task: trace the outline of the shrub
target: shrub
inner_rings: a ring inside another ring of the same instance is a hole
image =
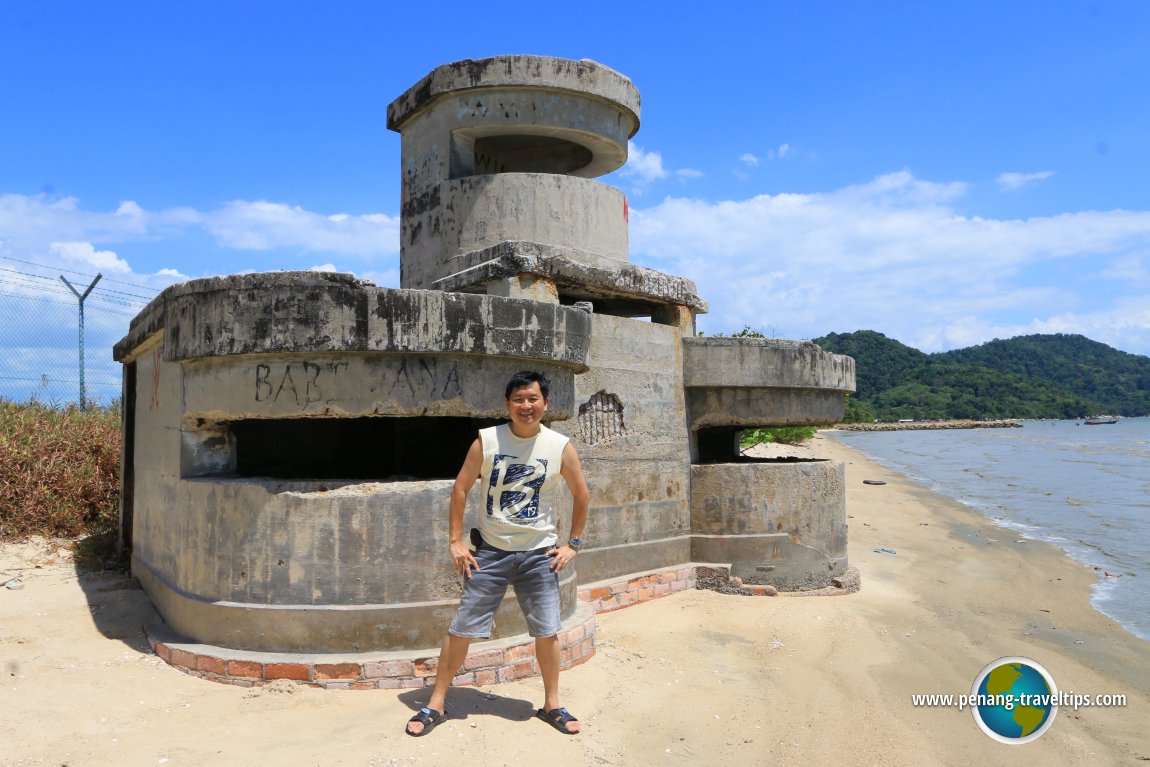
[[[75,406],[53,407],[34,402],[19,404],[0,399],[0,540],[18,540],[29,536],[72,537],[106,534],[115,530],[118,520],[120,453],[120,413],[118,404],[104,408],[79,409]]]
[[[814,427],[780,427],[769,429],[753,429],[745,430],[740,433],[740,448],[744,450],[757,444],[763,444],[776,443],[794,445],[800,444],[812,438],[818,430]]]

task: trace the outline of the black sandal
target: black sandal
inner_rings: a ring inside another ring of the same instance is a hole
[[[425,735],[429,732],[440,722],[446,717],[446,710],[441,713],[426,707],[422,707],[419,712],[408,720],[409,724],[415,722],[423,724],[423,728],[419,733],[412,732],[405,727],[405,731],[409,736],[418,737]]]
[[[559,707],[547,712],[542,708],[537,710],[537,717],[546,722],[561,732],[568,735],[576,735],[579,731],[571,731],[566,726],[571,722],[578,722],[577,718],[570,714],[566,708]]]

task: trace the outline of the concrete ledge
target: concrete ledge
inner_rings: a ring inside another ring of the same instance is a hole
[[[397,652],[415,652],[441,639],[458,606],[458,594],[446,599],[388,604],[344,604],[340,605],[266,604],[212,600],[180,590],[139,557],[134,557],[132,571],[172,631],[190,643],[235,648],[239,652],[263,654],[313,654],[328,657],[338,654],[355,654],[369,647],[388,647]],[[527,627],[512,590],[508,591],[496,613],[495,636],[511,641],[525,634]],[[562,574],[559,585],[565,624],[578,614],[576,575],[570,569]]]
[[[458,256],[455,260],[462,268],[452,274],[435,281],[431,287],[445,291],[462,291],[475,290],[489,282],[525,273],[539,276],[553,281],[563,293],[591,300],[620,299],[686,306],[699,313],[707,312],[707,303],[697,295],[695,284],[690,280],[629,263],[605,258],[601,255],[563,246],[550,245],[523,240],[508,240],[484,249]]]
[[[637,90],[628,78],[608,67],[589,60],[578,61],[544,56],[506,55],[473,60],[468,59],[441,65],[433,70],[387,107],[387,128],[400,132],[411,117],[437,99],[454,92],[484,88],[521,87],[570,92],[580,97],[594,97],[614,105],[630,119],[629,136],[633,136],[639,127],[640,98]]]
[[[684,365],[684,385],[688,388],[792,388],[829,390],[842,394],[855,391],[855,362],[853,358],[824,351],[811,341],[757,338],[686,337],[683,341]]]
[[[245,355],[374,352],[426,355],[474,355],[548,361],[574,372],[585,372],[592,320],[586,313],[572,307],[494,296],[457,294],[435,291],[382,288],[344,273],[273,272],[198,279],[168,287],[131,321],[129,333],[112,348],[115,360],[130,362],[151,335],[163,329],[163,359],[169,362]]]
[[[439,649],[337,655],[319,654],[250,652],[197,643],[182,638],[164,624],[144,627],[149,644],[158,657],[185,673],[214,682],[250,687],[281,680],[328,689],[349,690],[420,688],[434,684]],[[625,608],[694,588],[707,588],[726,593],[751,596],[828,596],[855,593],[861,585],[857,569],[851,567],[828,588],[799,592],[779,592],[771,586],[743,584],[740,578],[731,578],[729,564],[690,564],[586,584],[579,589],[580,603],[559,634],[563,670],[586,662],[595,654],[596,614]],[[461,672],[453,679],[452,686],[480,686],[508,682],[540,674],[534,654],[534,640],[525,634],[505,639],[472,643]]]

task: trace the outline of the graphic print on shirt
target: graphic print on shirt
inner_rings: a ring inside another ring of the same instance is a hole
[[[494,457],[487,496],[487,516],[494,516],[493,502],[497,495],[501,513],[505,518],[532,521],[539,517],[539,491],[546,480],[548,463],[546,459],[531,459],[529,463],[512,463],[513,460],[521,460],[516,456],[497,454]]]

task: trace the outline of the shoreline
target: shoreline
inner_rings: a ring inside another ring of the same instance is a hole
[[[922,487],[829,436],[818,435],[803,447],[763,446],[763,458],[784,454],[845,462],[850,564],[861,572],[862,591],[836,597],[770,598],[687,591],[598,616],[597,655],[562,675],[563,704],[584,722],[584,734],[566,738],[533,717],[543,697],[539,679],[453,690],[448,700],[449,718],[424,739],[404,736],[403,723],[426,698],[427,691],[327,691],[279,684],[247,689],[187,677],[147,651],[141,627],[156,617],[143,591],[116,573],[79,571],[63,556],[40,556],[26,546],[0,545],[0,577],[21,576],[25,589],[0,592],[0,686],[9,705],[0,721],[1,765],[17,767],[54,760],[86,765],[228,765],[257,763],[339,765],[441,764],[460,759],[492,765],[521,764],[547,752],[557,764],[640,765],[805,763],[951,765],[1019,758],[1026,764],[1128,764],[1150,756],[1144,724],[1150,717],[1150,646],[1089,605],[1094,573],[1043,541],[1015,544],[978,511]],[[1047,667],[1062,692],[1127,695],[1125,707],[1061,709],[1051,729],[1036,741],[1012,748],[981,734],[969,711],[912,706],[912,694],[966,694],[983,666],[1004,656],[1027,656]]]
[[[941,497],[949,498],[975,512],[1001,533],[1000,539],[1009,543],[1023,537],[1027,542],[1042,542],[1053,546],[1070,560],[1091,572],[1094,577],[1090,590],[1090,606],[1116,621],[1129,633],[1150,643],[1150,624],[1132,608],[1131,592],[1122,589],[1132,584],[1122,582],[1122,578],[1145,578],[1147,573],[1136,565],[1113,561],[1102,544],[1085,542],[1079,538],[1083,533],[1023,519],[1004,507],[992,505],[994,501],[988,498],[985,491],[969,491],[956,488],[952,477],[949,488],[936,490]],[[931,474],[926,466],[901,468],[893,455],[875,459],[881,466],[890,466],[893,471]],[[847,434],[835,435],[848,430],[836,428],[823,430],[826,436],[851,449],[864,452]],[[917,475],[913,481],[923,488],[933,487],[933,481]],[[1111,595],[1118,590],[1122,590],[1115,603],[1108,608],[1106,604],[1112,601]],[[940,488],[946,488],[948,482],[940,481]],[[974,473],[982,476],[981,469]],[[1063,419],[1072,423],[1076,419]]]

